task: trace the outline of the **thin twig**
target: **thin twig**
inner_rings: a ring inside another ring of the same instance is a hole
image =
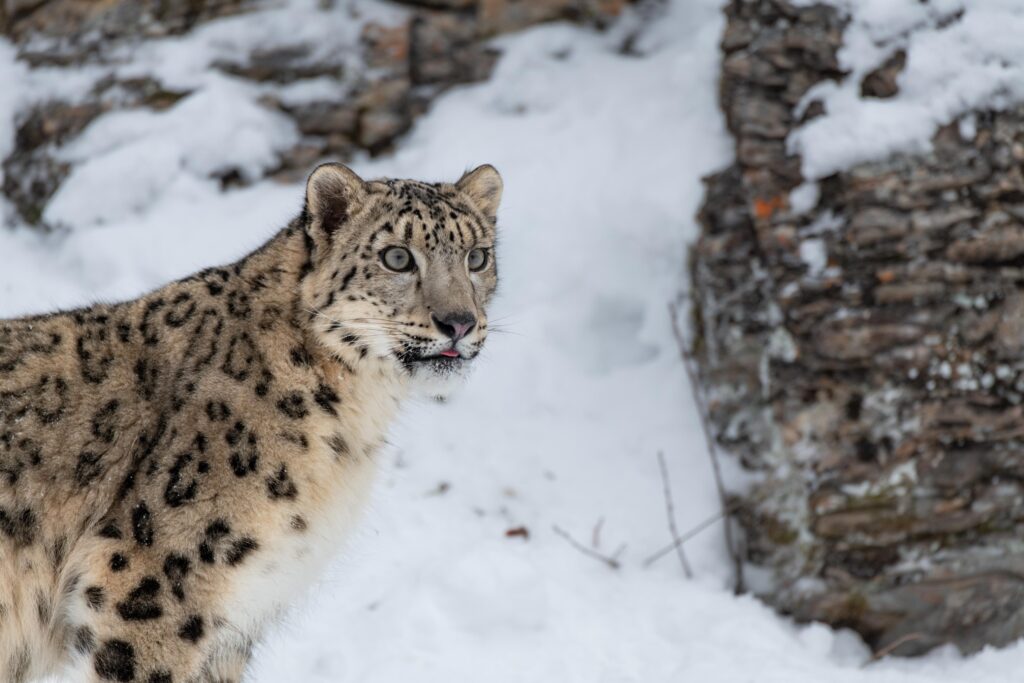
[[[668,470],[663,451],[657,451],[657,457],[662,479],[668,526],[678,558],[684,574],[688,578],[692,578],[693,574],[682,545],[679,541],[679,533],[676,523],[674,505],[672,496]]]
[[[688,377],[694,402],[697,410],[711,463],[722,510],[721,516],[728,517],[731,513],[728,497],[723,480],[716,442],[712,432],[706,403],[699,384],[694,359],[688,348],[679,323],[678,313],[675,305],[669,303],[668,308],[673,332],[682,361]],[[739,594],[745,591],[742,560],[734,542],[731,525],[726,518],[725,531],[725,542],[734,566],[734,593]]]
[[[924,634],[920,632],[915,632],[906,634],[872,654],[871,658],[862,665],[862,668],[880,660],[894,651],[903,644],[924,638]]]
[[[601,517],[595,525],[592,534],[592,547],[595,549],[600,549],[601,541],[600,537],[604,522],[604,517]]]
[[[618,557],[624,550],[624,546],[620,547],[616,552],[614,556],[606,556],[585,546],[577,541],[567,532],[556,525],[553,525],[553,531],[558,535],[565,539],[572,547],[587,556],[597,560],[616,570],[621,567]]]
[[[627,549],[627,543],[623,543],[611,554],[610,558],[615,561],[618,562]]]
[[[729,516],[739,507],[739,503],[734,503],[732,506],[724,508],[710,517],[704,520],[681,535],[674,539],[672,543],[660,549],[645,559],[643,565],[646,569],[662,558],[718,521]]]

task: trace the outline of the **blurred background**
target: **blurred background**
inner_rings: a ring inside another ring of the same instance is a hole
[[[819,681],[1007,681],[1019,678],[1024,588],[1022,417],[1024,394],[1024,136],[1024,6],[1013,0],[259,0],[0,0],[0,318],[132,297],[207,266],[233,261],[262,243],[300,210],[305,176],[321,160],[343,160],[362,175],[451,181],[476,164],[494,163],[506,181],[499,219],[501,288],[492,318],[499,324],[470,383],[451,401],[410,406],[395,429],[368,521],[306,601],[276,627],[256,656],[253,681]]]

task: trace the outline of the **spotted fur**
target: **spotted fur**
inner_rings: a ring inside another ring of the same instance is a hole
[[[211,268],[130,302],[0,322],[0,681],[28,681],[69,667],[77,680],[157,682],[238,681],[264,625],[312,580],[357,520],[372,483],[376,457],[395,409],[411,389],[439,393],[461,377],[487,338],[486,307],[498,282],[493,253],[501,179],[491,166],[480,167],[452,185],[393,180],[365,182],[344,166],[319,167],[308,180],[304,212],[257,251],[229,266]],[[415,267],[403,273],[388,268],[381,253],[397,247],[407,249]],[[467,255],[482,248],[489,259],[485,268],[469,268]]]

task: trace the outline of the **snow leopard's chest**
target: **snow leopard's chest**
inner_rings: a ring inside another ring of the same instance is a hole
[[[371,495],[385,433],[398,403],[398,397],[386,393],[374,399],[351,405],[336,418],[321,420],[306,433],[310,448],[302,463],[291,465],[290,470],[302,497],[292,510],[267,520],[268,527],[261,535],[261,550],[234,580],[225,604],[225,617],[242,631],[251,632],[289,606],[319,580],[326,568],[352,534],[362,517]]]

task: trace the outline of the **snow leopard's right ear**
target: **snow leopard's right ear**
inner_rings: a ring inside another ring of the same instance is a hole
[[[331,241],[335,233],[359,207],[367,195],[366,183],[353,171],[340,163],[327,163],[317,167],[307,180],[305,206],[306,230],[318,246]]]

